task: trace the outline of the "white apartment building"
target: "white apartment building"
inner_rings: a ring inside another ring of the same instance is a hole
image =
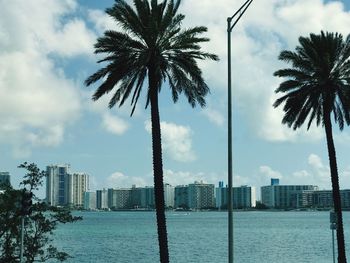
[[[168,184],[164,184],[164,193],[165,207],[174,207],[174,194],[175,188],[172,186]]]

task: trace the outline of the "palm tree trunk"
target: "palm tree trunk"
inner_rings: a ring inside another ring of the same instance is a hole
[[[346,263],[346,257],[345,248],[344,235],[342,215],[341,201],[339,183],[339,179],[337,166],[336,155],[332,132],[332,126],[330,114],[328,110],[328,113],[324,114],[324,120],[325,128],[327,143],[329,160],[333,193],[333,197],[334,209],[337,216],[337,233],[338,255],[338,263]]]
[[[160,259],[160,263],[168,263],[169,261],[168,245],[166,224],[165,211],[164,189],[162,156],[161,137],[160,123],[158,101],[158,91],[157,86],[154,81],[154,75],[149,71],[149,84],[151,88],[150,89],[151,118],[152,126],[152,138],[153,160],[154,184],[155,203],[156,207],[157,226],[159,247]]]

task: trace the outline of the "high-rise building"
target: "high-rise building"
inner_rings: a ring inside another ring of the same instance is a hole
[[[242,185],[244,186],[237,187],[233,187],[232,190],[232,200],[233,208],[236,209],[248,208],[255,207],[256,200],[255,187],[248,186],[246,185]],[[219,187],[215,189],[216,193],[216,207],[220,209],[227,209],[228,203],[228,188],[219,183]]]
[[[68,174],[68,179],[67,183],[68,183],[67,187],[68,189],[67,193],[68,197],[67,201],[69,205],[76,207],[83,207],[84,201],[84,192],[88,191],[89,185],[89,177],[87,174],[83,173],[75,173],[71,174]]]
[[[311,205],[312,201],[312,195],[313,191],[317,190],[319,187],[312,185],[279,185],[275,185],[263,186],[261,188],[261,202],[268,207],[273,208],[293,208],[306,207]]]
[[[181,208],[188,209],[189,207],[188,186],[186,185],[179,185],[175,187],[174,200],[174,204],[175,208]]]
[[[89,210],[95,210],[96,208],[96,192],[85,192],[83,193],[84,197],[84,202],[83,200],[84,205],[84,209]]]
[[[324,208],[331,208],[334,206],[333,199],[333,194],[332,190],[319,190],[313,192],[312,205],[313,207]],[[340,190],[341,202],[342,209],[343,208],[350,208],[350,190],[348,189],[343,189],[345,190]]]
[[[255,187],[252,187],[245,185],[242,186],[233,188],[233,208],[239,208],[237,209],[255,207],[256,203],[256,200]]]
[[[227,194],[227,187],[224,187],[224,184],[221,180],[219,183],[219,188],[218,186],[215,190],[215,195],[216,207],[219,209],[227,209]]]
[[[83,207],[84,197],[84,192],[88,190],[89,184],[89,176],[84,173],[71,173],[69,163],[64,165],[53,165],[47,166],[46,173],[47,171],[46,184],[46,199],[47,203],[56,206],[64,206],[69,205],[74,206]]]
[[[2,186],[6,185],[10,185],[10,176],[9,172],[0,172],[0,190],[5,187]]]
[[[141,207],[144,208],[150,209],[155,207],[154,189],[155,188],[151,186],[141,187],[140,199]]]
[[[99,209],[107,209],[108,207],[108,191],[105,189],[101,190],[97,190],[96,193],[96,208]]]
[[[211,208],[215,207],[214,184],[206,184],[202,182],[196,182],[188,185],[188,204],[189,208],[196,209],[204,209]]]
[[[164,195],[165,207],[174,207],[174,187],[168,184],[164,184]]]
[[[68,176],[70,167],[69,163],[64,165],[53,165],[47,166],[46,173],[47,171],[46,184],[46,199],[47,203],[53,206],[63,206],[68,204]]]
[[[111,188],[107,190],[108,192],[108,207],[111,209],[125,209],[132,208],[131,205],[131,200],[132,202],[131,195],[131,189],[129,188],[123,188],[113,189]]]

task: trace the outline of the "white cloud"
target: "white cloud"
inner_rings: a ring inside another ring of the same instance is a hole
[[[280,172],[274,170],[270,167],[265,165],[259,167],[259,171],[263,176],[264,174],[265,178],[275,178],[282,179],[282,176]]]
[[[133,185],[140,186],[144,186],[149,185],[147,181],[144,178],[140,177],[135,177],[124,175],[123,173],[119,172],[115,172],[108,177],[107,176],[106,183],[107,187],[118,188],[130,188],[132,184]]]
[[[49,147],[58,145],[63,141],[65,127],[75,121],[79,116],[81,108],[81,96],[76,84],[67,77],[62,70],[55,65],[55,61],[51,56],[66,58],[83,54],[92,54],[93,43],[95,39],[95,34],[88,30],[83,20],[69,17],[78,8],[75,0],[35,0],[21,1],[17,0],[9,1],[0,0],[1,7],[0,14],[0,69],[0,118],[2,122],[0,130],[0,143],[12,145],[13,153],[16,157],[29,156],[32,148],[42,146]]]
[[[125,133],[128,128],[128,124],[122,119],[115,115],[113,115],[107,112],[103,114],[103,119],[102,124],[105,129],[109,132],[117,135],[121,135]]]
[[[162,147],[164,151],[168,156],[174,160],[181,162],[188,162],[193,161],[197,158],[192,148],[192,138],[193,132],[190,127],[187,126],[177,125],[173,123],[161,122]],[[151,134],[151,122],[146,120],[145,125],[146,131]]]
[[[202,111],[202,112],[210,121],[218,126],[223,126],[225,119],[221,112],[212,108],[207,108]]]
[[[75,55],[84,54],[89,56],[93,56],[93,45],[96,41],[96,37],[94,33],[88,29],[83,21],[75,18],[62,26],[62,29],[55,33],[54,35],[46,37],[47,45],[53,51],[50,51],[60,55],[69,57]]]
[[[100,33],[98,34],[103,34],[104,31],[109,30],[115,30],[119,27],[117,27],[117,23],[108,15],[103,11],[101,10],[97,10],[93,9],[95,10],[89,10],[88,12],[88,16],[89,20],[93,22],[96,30]]]

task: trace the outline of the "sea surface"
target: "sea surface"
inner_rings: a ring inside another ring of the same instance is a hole
[[[252,211],[248,212],[234,212],[234,263],[242,263],[275,263],[307,263],[333,263],[332,248],[332,232],[329,226],[329,212],[313,211],[304,212],[300,211],[273,212]],[[74,215],[83,216],[83,220],[72,224],[60,225],[55,232],[54,238],[56,246],[74,257],[66,262],[87,262],[154,263],[159,262],[155,212],[74,212]],[[170,259],[172,263],[222,263],[227,262],[227,212],[166,212],[167,219]],[[344,225],[348,258],[350,258],[350,212],[344,212]]]

